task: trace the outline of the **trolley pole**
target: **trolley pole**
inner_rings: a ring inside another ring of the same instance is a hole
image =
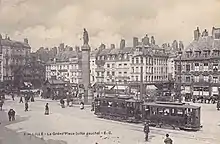
[[[142,102],[143,98],[143,66],[141,66],[140,80],[140,99]]]

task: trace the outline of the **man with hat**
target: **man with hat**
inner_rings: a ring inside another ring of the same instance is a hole
[[[146,141],[148,141],[148,135],[150,131],[149,126],[149,121],[146,121],[144,126],[145,140]]]

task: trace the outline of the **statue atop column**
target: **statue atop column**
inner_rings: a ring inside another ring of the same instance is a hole
[[[88,33],[86,29],[84,27],[83,38],[83,43],[84,45],[88,45],[89,39]]]

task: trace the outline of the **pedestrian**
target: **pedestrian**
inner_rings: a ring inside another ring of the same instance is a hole
[[[219,110],[220,108],[220,100],[218,100],[217,103],[217,110]]]
[[[32,94],[31,98],[31,102],[32,102],[36,101],[34,100],[34,96]]]
[[[19,103],[23,103],[23,97],[21,95],[19,102]]]
[[[145,136],[145,141],[148,141],[148,136],[150,131],[148,122],[145,122],[144,130]]]
[[[80,104],[80,109],[83,110],[84,108],[84,103],[82,101]]]
[[[28,111],[28,106],[29,108],[27,100],[25,103],[25,112]]]
[[[12,95],[12,99],[14,102],[14,94],[12,92],[11,97]]]
[[[65,102],[62,97],[60,101],[61,107],[61,108],[65,108]]]
[[[16,111],[15,113],[14,109],[12,109],[12,121],[15,121],[15,115]]]
[[[1,110],[2,112],[2,108],[4,103],[3,97],[0,101],[0,104]]]
[[[50,104],[46,103],[45,108],[45,115],[49,115],[49,105]]]
[[[173,142],[171,138],[169,138],[169,134],[166,134],[166,139],[164,140],[164,144],[172,144]]]
[[[12,110],[11,108],[8,112],[8,117],[10,122],[12,119]]]

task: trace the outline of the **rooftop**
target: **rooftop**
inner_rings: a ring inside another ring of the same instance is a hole
[[[0,41],[1,45],[6,46],[20,47],[23,47],[30,48],[30,45],[28,43],[22,42],[11,40],[6,39],[2,39],[0,40],[1,42]]]

